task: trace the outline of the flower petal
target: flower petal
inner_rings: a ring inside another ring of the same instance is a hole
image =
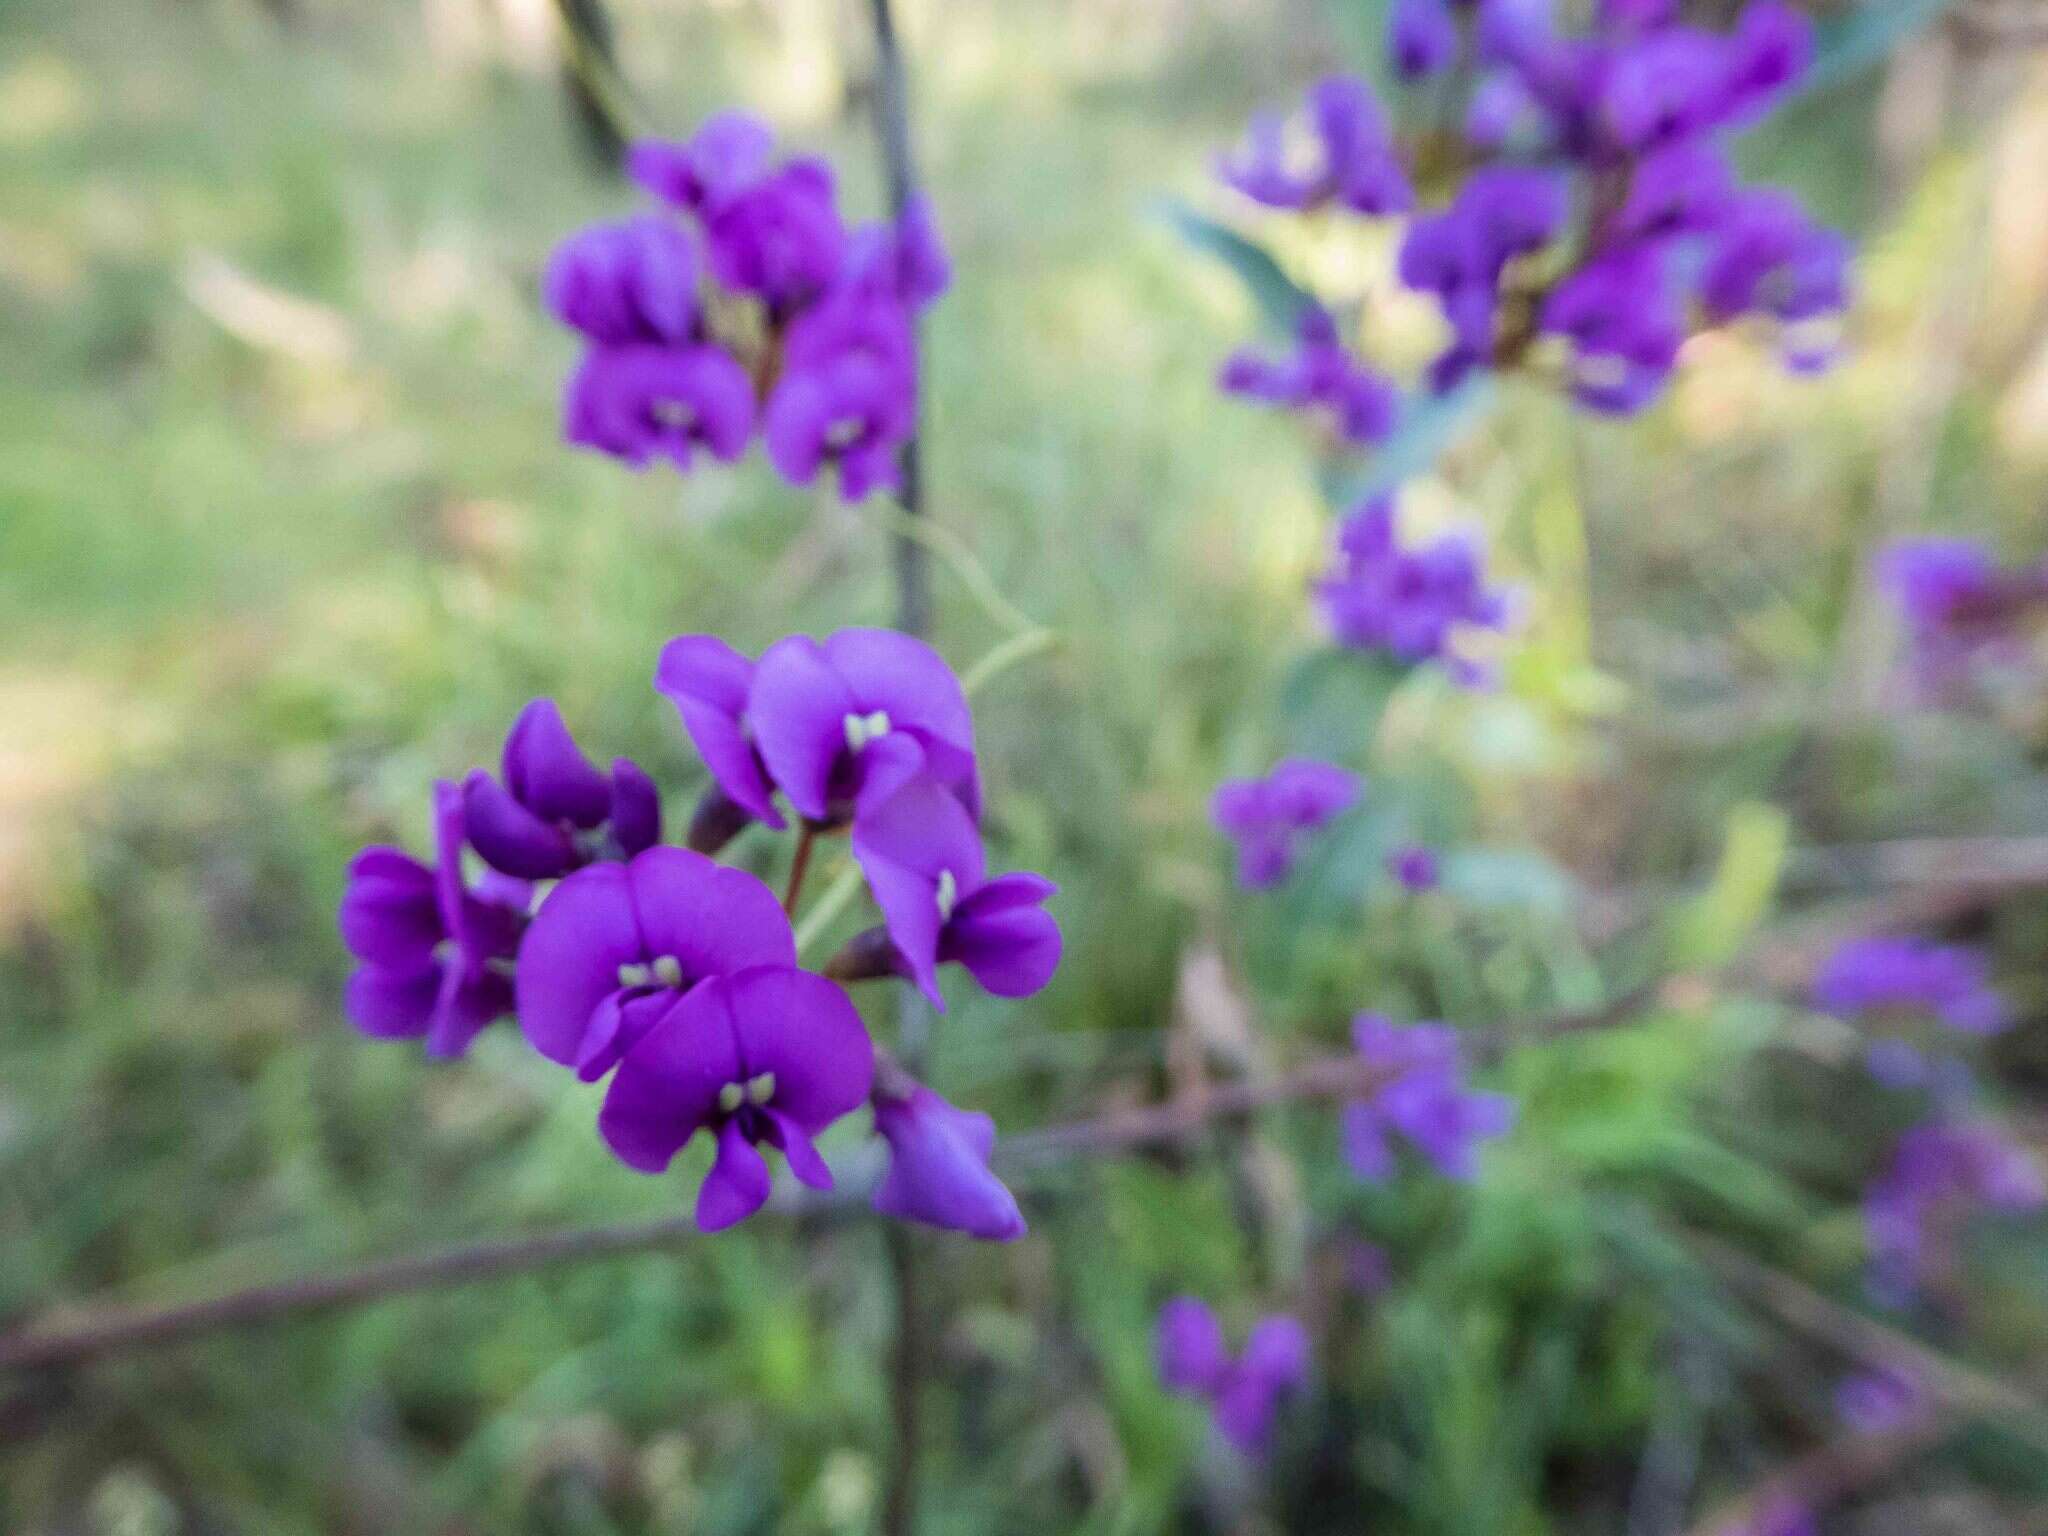
[[[609,863],[590,866],[565,878],[546,898],[520,946],[516,969],[517,1012],[524,1035],[544,1057],[565,1064],[577,1062],[594,1011],[619,985],[619,965],[642,962],[649,956],[641,936],[626,867]]]
[[[475,770],[463,785],[463,809],[468,839],[486,863],[503,873],[525,879],[558,878],[578,866],[579,858],[574,840],[557,824],[540,819],[483,770]]]
[[[612,767],[612,798],[608,816],[612,844],[623,857],[630,859],[659,842],[662,828],[660,793],[652,779],[631,760],[623,757],[614,760]]]
[[[601,824],[609,810],[612,790],[604,775],[595,768],[574,741],[552,699],[531,700],[514,723],[503,748],[503,781],[515,799],[546,821],[567,821],[587,829]]]
[[[1012,1194],[987,1167],[995,1138],[994,1123],[987,1115],[960,1110],[921,1084],[907,1097],[883,1094],[875,1102],[875,1125],[892,1149],[889,1170],[872,1201],[880,1212],[993,1241],[1011,1241],[1025,1234],[1025,1221]]]
[[[721,865],[688,849],[663,846],[647,850],[626,866],[638,930],[647,957],[674,955],[688,978],[705,978],[759,965],[795,966],[797,958],[791,926],[774,893],[750,872]]]
[[[719,1120],[720,1091],[745,1077],[723,998],[713,993],[717,983],[705,983],[684,996],[625,1054],[612,1078],[598,1118],[598,1131],[617,1157],[628,1166],[648,1173],[661,1173],[698,1130]]]
[[[764,1204],[771,1189],[771,1176],[764,1158],[742,1132],[736,1119],[729,1120],[719,1129],[716,1158],[701,1187],[695,1213],[696,1224],[705,1233],[721,1231],[749,1217]]]
[[[425,1034],[432,1023],[442,981],[441,967],[432,963],[413,971],[390,970],[374,965],[361,965],[350,977],[344,992],[344,1008],[353,1025],[364,1034],[379,1039],[412,1038]]]
[[[742,724],[755,664],[722,640],[712,635],[683,635],[670,640],[662,650],[654,686],[677,707],[685,727],[711,775],[732,801],[772,828],[781,830],[786,824],[773,804],[773,790]]]
[[[786,966],[760,966],[712,980],[693,994],[712,993],[714,1005],[726,1008],[747,1078],[773,1072],[776,1081],[769,1106],[812,1134],[865,1102],[872,1084],[874,1049],[857,1010],[837,985],[821,977]]]
[[[816,642],[805,636],[791,636],[768,648],[757,664],[748,696],[747,711],[766,770],[802,815],[821,822],[827,818],[834,771],[848,750],[845,720],[859,711],[853,694]]]
[[[1029,997],[1045,987],[1057,969],[1062,953],[1062,934],[1053,916],[1037,906],[1010,904],[985,913],[979,909],[958,911],[942,936],[938,958],[964,965],[983,989],[995,996],[1014,998]],[[996,888],[1000,880],[983,889]]]
[[[337,917],[344,944],[359,959],[392,969],[414,971],[430,962],[434,947],[446,936],[432,872],[398,848],[372,846],[361,851],[349,866],[347,887]]]

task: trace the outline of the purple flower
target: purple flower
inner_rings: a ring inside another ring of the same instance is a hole
[[[1309,1342],[1300,1322],[1286,1315],[1267,1316],[1252,1328],[1241,1356],[1233,1360],[1213,1311],[1193,1296],[1177,1296],[1161,1307],[1155,1333],[1156,1357],[1162,1384],[1169,1392],[1208,1400],[1217,1428],[1232,1445],[1249,1457],[1258,1457],[1266,1448],[1280,1401],[1303,1385],[1308,1375]]]
[[[1058,888],[1043,876],[1020,872],[987,878],[981,841],[973,819],[954,792],[926,775],[858,812],[851,839],[853,850],[884,917],[897,962],[941,1012],[946,1006],[937,985],[936,966],[948,962],[962,963],[985,990],[1003,997],[1028,997],[1047,985],[1060,960],[1062,934],[1042,905]]]
[[[1890,1010],[1909,1010],[1927,1013],[1949,1028],[1972,1035],[1995,1035],[2011,1022],[2002,999],[1990,985],[1983,958],[1966,948],[1933,944],[1911,937],[1873,937],[1844,942],[1834,950],[1817,975],[1811,991],[1816,1008],[1847,1017]]]
[[[1781,0],[1752,0],[1741,16],[1727,47],[1720,120],[1726,124],[1753,121],[1806,74],[1814,56],[1815,38],[1811,17]]]
[[[1280,761],[1265,778],[1225,780],[1213,794],[1211,814],[1215,826],[1238,843],[1240,884],[1248,889],[1265,889],[1282,882],[1291,871],[1307,833],[1323,826],[1355,804],[1362,790],[1358,777],[1335,764],[1308,758],[1290,758]]]
[[[834,1179],[812,1141],[826,1127],[867,1100],[874,1070],[873,1048],[857,1012],[837,985],[788,965],[766,964],[715,975],[686,992],[671,992],[658,1013],[619,1063],[598,1117],[599,1131],[618,1159],[641,1172],[660,1173],[700,1129],[715,1138],[716,1156],[698,1196],[695,1221],[704,1232],[722,1230],[754,1213],[768,1197],[771,1179],[760,1145],[780,1149],[794,1177],[815,1189],[831,1189]],[[699,911],[699,920],[725,921],[721,914]]]
[[[1881,1367],[1848,1377],[1839,1384],[1834,1395],[1836,1413],[1845,1425],[1859,1434],[1884,1434],[1900,1429],[1920,1413],[1926,1402],[1926,1388],[1916,1375],[1902,1368]]]
[[[1464,135],[1469,144],[1486,153],[1497,153],[1541,126],[1543,119],[1540,105],[1522,78],[1512,69],[1489,70],[1475,85],[1464,119]]]
[[[1395,849],[1389,856],[1387,861],[1389,872],[1400,885],[1411,891],[1424,891],[1434,889],[1440,881],[1439,863],[1433,851],[1424,846],[1411,844]]]
[[[1865,1224],[1877,1282],[1888,1295],[1909,1296],[1933,1273],[1950,1265],[1954,1231],[1978,1208],[2019,1213],[2039,1209],[2048,1197],[2041,1171],[2029,1153],[1988,1122],[1957,1124],[1935,1121],[1912,1128],[1902,1136],[1887,1170],[1867,1191],[1864,1202]]]
[[[893,298],[914,312],[929,306],[951,286],[952,264],[939,235],[929,199],[921,194],[910,199],[895,223],[868,226],[854,235],[836,289],[856,289]]]
[[[805,636],[791,636],[769,647],[755,667],[744,716],[768,773],[800,814],[818,824],[847,820],[864,796],[878,802],[925,771],[953,790],[974,817],[980,815],[972,720],[960,683],[936,652],[919,640],[890,630],[850,627],[820,643]]]
[[[1967,673],[1973,663],[2011,649],[2022,618],[2048,601],[2048,564],[2014,570],[2002,569],[1989,547],[1970,539],[1930,537],[1894,540],[1879,556],[1877,578],[1900,612],[1912,649],[1912,668],[1920,683],[1936,691]]]
[[[1338,436],[1352,445],[1383,441],[1394,427],[1399,393],[1387,378],[1354,359],[1342,346],[1334,319],[1322,309],[1311,309],[1301,318],[1294,352],[1274,361],[1245,350],[1228,359],[1219,377],[1219,386],[1228,393],[1286,408],[1326,412]]]
[[[429,1056],[459,1056],[483,1027],[512,1009],[513,989],[505,968],[518,947],[531,891],[522,883],[489,876],[472,890],[462,872],[464,829],[461,791],[444,780],[434,786],[436,864],[430,869],[396,847],[376,846],[363,849],[349,865],[347,888],[338,914],[344,944],[361,963],[346,985],[345,1008],[356,1028],[375,1038],[424,1038]]]
[[[1387,51],[1397,73],[1405,80],[1414,81],[1437,74],[1455,62],[1459,44],[1458,22],[1447,0],[1394,0],[1388,16]]]
[[[1769,1495],[1733,1523],[1717,1528],[1715,1536],[1817,1536],[1817,1526],[1813,1515],[1806,1505],[1787,1495]]]
[[[1766,315],[1788,328],[1784,341],[1788,363],[1804,372],[1824,365],[1833,356],[1833,320],[1847,307],[1850,248],[1841,235],[1814,224],[1796,198],[1778,189],[1748,190],[1730,200],[1722,213],[1698,290],[1709,317],[1723,321],[1747,314]]]
[[[1606,66],[1597,111],[1615,146],[1633,156],[1664,149],[1716,126],[1726,106],[1729,80],[1729,47],[1724,39],[1689,27],[1673,26],[1655,30],[1617,49]]]
[[[746,707],[756,665],[723,640],[707,633],[675,637],[664,646],[657,667],[654,687],[677,707],[686,729],[720,792],[748,815],[779,831],[787,825],[773,802],[774,789],[746,722]]]
[[[1275,115],[1263,115],[1253,121],[1244,153],[1218,162],[1218,176],[1254,202],[1279,209],[1306,210],[1335,202],[1356,212],[1371,215],[1403,212],[1413,204],[1413,193],[1394,146],[1384,112],[1363,79],[1339,74],[1318,82],[1308,93],[1307,107],[1314,147],[1313,160],[1305,165],[1289,157],[1285,122]]]
[[[711,271],[728,289],[761,297],[775,316],[784,316],[825,291],[839,274],[848,240],[837,206],[835,178],[828,163],[803,156],[724,194],[709,205],[705,217],[705,239]]]
[[[983,1240],[1007,1242],[1023,1236],[1027,1228],[1015,1198],[987,1167],[996,1136],[993,1122],[987,1115],[958,1109],[927,1087],[904,1079],[901,1083],[878,1082],[874,1095],[874,1127],[890,1146],[890,1167],[874,1197],[874,1207],[884,1214],[966,1234]]]
[[[1569,186],[1559,174],[1545,169],[1491,165],[1472,173],[1449,208],[1411,222],[1398,256],[1398,274],[1406,287],[1435,295],[1454,336],[1451,349],[1435,366],[1437,387],[1444,390],[1466,370],[1491,361],[1501,280],[1509,262],[1537,251],[1557,236],[1569,212]]]
[[[591,348],[565,388],[563,433],[570,443],[595,449],[641,469],[658,456],[670,459],[678,470],[688,471],[700,445],[721,461],[732,462],[743,453],[753,430],[755,402],[752,382],[744,368],[720,347],[708,344],[680,347],[637,343]]]
[[[1580,403],[1602,413],[1629,414],[1641,409],[1661,392],[1672,371],[1683,336],[1683,318],[1676,290],[1659,253],[1650,246],[1621,247],[1597,258],[1561,282],[1545,302],[1540,321],[1543,331],[1564,337],[1571,345],[1572,394]]]
[[[1613,234],[1622,241],[1631,242],[1707,234],[1716,228],[1734,190],[1734,172],[1724,153],[1713,143],[1694,140],[1665,149],[1638,162],[1631,176],[1628,193],[1614,219]]]
[[[777,470],[793,484],[809,484],[827,463],[837,465],[842,499],[855,502],[876,489],[894,488],[900,481],[899,451],[915,430],[917,387],[915,344],[905,310],[895,299],[853,289],[802,314],[789,329],[781,373],[764,411],[766,452]]]
[[[1481,554],[1474,540],[1450,533],[1422,546],[1404,547],[1397,542],[1393,501],[1383,497],[1362,503],[1339,526],[1337,562],[1314,589],[1337,641],[1348,648],[1383,651],[1410,665],[1433,660],[1454,664],[1453,643],[1466,628],[1500,628],[1507,620],[1505,595],[1484,585]]]
[[[688,233],[668,219],[646,213],[617,223],[589,226],[562,243],[553,254],[544,277],[543,292],[548,309],[563,323],[604,345],[644,342],[684,345],[697,339],[699,258]]]
[[[700,216],[755,182],[766,172],[774,149],[771,129],[750,114],[724,110],[707,118],[687,142],[642,140],[630,146],[625,166],[630,177],[652,196]]]
[[[1390,1133],[1399,1133],[1443,1176],[1466,1182],[1476,1176],[1476,1143],[1505,1134],[1514,1121],[1514,1103],[1502,1095],[1472,1092],[1463,1085],[1463,1070],[1455,1031],[1438,1024],[1397,1027],[1382,1015],[1364,1013],[1353,1019],[1354,1043],[1364,1062],[1387,1077],[1368,1097],[1346,1106],[1341,1120],[1344,1158],[1359,1178],[1376,1183],[1391,1177],[1397,1168]]]
[[[601,856],[630,858],[659,841],[661,826],[659,794],[651,779],[627,758],[616,759],[609,776],[597,770],[577,747],[552,699],[535,699],[523,709],[507,737],[502,756],[503,785],[479,769],[464,784],[463,803],[469,841],[485,861],[502,873],[525,879],[557,878]]]
[[[568,876],[546,897],[519,950],[515,982],[520,1024],[530,1043],[548,1059],[575,1066],[585,1081],[600,1077],[702,981],[752,967],[796,965],[795,945],[789,923],[774,895],[754,876],[681,848],[653,847],[625,864],[594,864]]]

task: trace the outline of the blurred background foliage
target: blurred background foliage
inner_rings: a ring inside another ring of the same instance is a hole
[[[1377,684],[1296,669],[1317,638],[1302,590],[1321,561],[1326,514],[1291,426],[1216,397],[1214,365],[1255,322],[1244,291],[1157,216],[1162,193],[1215,213],[1209,154],[1316,70],[1367,63],[1380,12],[1369,0],[933,0],[905,5],[923,155],[960,277],[928,336],[934,513],[1060,648],[994,683],[978,703],[1001,858],[1057,877],[1069,958],[1053,988],[1022,1006],[962,995],[935,1038],[934,1080],[1013,1130],[1247,1074],[1335,1045],[1358,1007],[1497,1030],[1523,1120],[1474,1189],[1357,1187],[1336,1160],[1330,1112],[1295,1108],[1164,1153],[1035,1174],[1019,1246],[925,1242],[940,1343],[923,1531],[1664,1532],[1829,1434],[1828,1385],[1847,1367],[1725,1291],[1687,1237],[1717,1231],[1853,1302],[1862,1243],[1854,1202],[1890,1121],[1758,929],[1882,896],[1895,868],[1824,851],[1884,837],[2048,837],[2042,696],[1944,717],[1899,710],[1867,556],[1884,537],[1935,527],[2038,553],[2048,492],[2048,60],[1940,28],[1779,118],[1743,152],[1864,244],[1851,362],[1812,383],[1726,336],[1692,343],[1671,402],[1637,426],[1595,424],[1514,389],[1408,495],[1416,524],[1482,524],[1522,600],[1499,691],[1403,683],[1368,750],[1369,802],[1289,892],[1261,907],[1234,896],[1204,808],[1214,781],[1348,728]],[[489,759],[520,702],[553,694],[585,742],[656,767],[685,807],[701,772],[647,677],[662,638],[713,629],[743,648],[888,612],[883,521],[739,472],[635,478],[558,445],[554,397],[571,348],[538,314],[535,279],[553,240],[626,202],[580,131],[544,0],[0,0],[0,1325],[87,1297],[176,1298],[472,1235],[677,1209],[690,1182],[624,1173],[589,1131],[595,1100],[498,1034],[453,1068],[357,1040],[341,1019],[333,905],[357,844],[423,834],[428,781]],[[887,1452],[888,1298],[874,1229],[759,1224],[736,1236],[0,1384],[0,1529],[32,1532],[839,1532],[871,1527]],[[838,0],[614,0],[618,56],[647,125],[676,130],[739,100],[835,155],[859,209],[879,206],[859,12]],[[1149,1360],[1152,1310],[1172,1290],[1205,1294],[1237,1325],[1278,1304],[1310,1317],[1324,1360],[1255,1512]],[[1829,1516],[1854,1532],[2038,1530],[2048,1465],[2008,1423],[1956,1436]],[[2023,1024],[1997,1044],[2000,1079],[2022,1107],[2048,1075],[2047,905],[2021,891],[1941,906],[1946,932],[1992,946]],[[2048,1388],[2048,1223],[2004,1230],[1950,1347]],[[1397,900],[1378,873],[1385,850],[1413,836],[1456,850],[1442,891]],[[942,568],[939,643],[963,667],[1002,633]],[[1307,273],[1369,273],[1376,254],[1313,235],[1285,253]],[[1363,1238],[1391,1254],[1393,1290],[1360,1295]],[[1619,1022],[1548,1039],[1543,1016],[1589,1008]]]

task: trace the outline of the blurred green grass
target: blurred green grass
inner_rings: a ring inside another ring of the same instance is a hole
[[[533,303],[538,266],[561,233],[626,201],[580,154],[549,66],[486,6],[303,3],[294,27],[228,0],[16,0],[0,9],[0,965],[0,1322],[94,1294],[182,1296],[471,1234],[674,1209],[688,1182],[624,1176],[589,1133],[594,1100],[497,1038],[456,1069],[355,1040],[336,1007],[344,964],[330,921],[347,853],[366,839],[423,836],[426,784],[488,758],[520,702],[551,693],[591,747],[652,765],[685,808],[700,772],[647,676],[668,634],[715,629],[743,647],[888,612],[886,551],[875,521],[787,491],[762,471],[638,479],[558,445],[553,400],[571,351]],[[1702,344],[1674,404],[1641,428],[1590,427],[1520,394],[1422,490],[1423,514],[1480,520],[1528,597],[1524,645],[1498,695],[1405,690],[1373,764],[1378,838],[1403,828],[1509,850],[1422,915],[1322,890],[1262,917],[1232,904],[1203,813],[1209,786],[1278,749],[1283,670],[1314,634],[1301,596],[1322,538],[1310,469],[1289,425],[1216,400],[1214,364],[1253,324],[1244,299],[1148,212],[1162,190],[1201,200],[1208,152],[1347,45],[1307,1],[976,4],[912,7],[921,143],[960,279],[930,329],[934,512],[1061,647],[996,683],[978,705],[1002,858],[1057,877],[1070,956],[1054,988],[1023,1006],[962,998],[939,1035],[934,1074],[1017,1128],[1147,1084],[1190,956],[1219,945],[1270,993],[1273,1031],[1333,1040],[1357,1005],[1483,1022],[1586,999],[1589,968],[1564,875],[1600,887],[1683,879],[1712,862],[1732,808],[1784,801],[1804,839],[2048,827],[2040,779],[2006,734],[1876,723],[1861,561],[1875,536],[1923,522],[2038,538],[2048,431],[2021,411],[2048,311],[2024,255],[2042,197],[2011,172],[2044,115],[2042,84],[1892,145],[1862,88],[1805,107],[1748,152],[1872,239],[1857,361],[1825,382],[1790,384],[1739,343]],[[801,1238],[769,1231],[117,1363],[12,1405],[37,1431],[0,1447],[0,1528],[112,1530],[861,1530],[880,1479],[888,1306],[871,1231]],[[1350,1466],[1404,1530],[1519,1533],[1604,1506],[1566,1486],[1640,1431],[1656,1392],[1663,1295],[1604,1305],[1586,1234],[1647,1202],[1767,1225],[1804,1221],[1812,1199],[1688,1118],[1759,1024],[1738,1007],[1642,1023],[1603,1054],[1527,1063],[1531,1146],[1514,1150],[1373,1347],[1412,1399],[1368,1398]],[[1299,1247],[1243,1212],[1259,1137],[1214,1169],[1112,1168],[1057,1180],[1017,1251],[948,1249],[937,1280],[949,1326],[929,1529],[1188,1530],[1194,1421],[1153,1389],[1144,1330],[1163,1290],[1298,1292]],[[663,125],[744,97],[838,159],[857,207],[876,203],[854,33],[830,4],[690,6],[622,3],[627,73]],[[1362,1205],[1329,1167],[1327,1118],[1301,1113],[1261,1134],[1301,1154],[1310,1185],[1253,1201],[1351,1219]],[[1001,636],[942,569],[940,645],[964,665]],[[1373,1229],[1435,1230],[1439,1204],[1372,1198]],[[1287,1529],[1354,1529],[1303,1475]]]

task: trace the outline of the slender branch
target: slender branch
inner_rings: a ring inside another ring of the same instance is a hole
[[[898,1321],[891,1367],[891,1402],[894,1443],[880,1528],[886,1536],[907,1536],[915,1527],[917,1504],[917,1470],[922,1450],[922,1410],[926,1333],[914,1246],[917,1236],[906,1224],[891,1223],[884,1232]]]
[[[917,194],[917,180],[910,132],[907,75],[889,0],[869,0],[876,49],[874,95],[878,132],[892,214],[899,221]],[[931,630],[932,613],[928,558],[924,543],[900,531],[893,541],[892,554],[897,596],[896,628],[921,637]],[[920,435],[922,412],[921,379],[914,408],[917,422],[901,453],[901,488],[898,499],[906,515],[914,519],[925,514]]]
[[[285,1321],[419,1291],[468,1284],[560,1264],[623,1256],[682,1244],[699,1235],[690,1217],[679,1215],[483,1242],[250,1288],[194,1303],[85,1307],[67,1324],[61,1320],[0,1335],[0,1370],[73,1364],[111,1353],[178,1342],[209,1333]],[[1085,1154],[1128,1151],[1185,1138],[1219,1117],[1246,1115],[1273,1105],[1359,1092],[1373,1080],[1357,1058],[1348,1054],[1317,1061],[1282,1077],[1215,1088],[1197,1101],[1119,1110],[1099,1117],[1012,1137],[998,1145],[996,1161],[1005,1170],[1035,1168]],[[857,1212],[862,1191],[850,1188],[832,1196],[805,1196],[771,1207],[800,1218]]]

